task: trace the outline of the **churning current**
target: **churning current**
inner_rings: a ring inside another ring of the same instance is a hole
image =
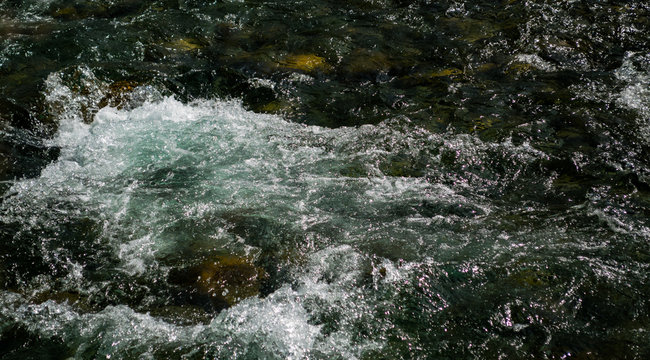
[[[650,76],[647,3],[507,1],[495,5],[476,1],[353,1],[349,2],[53,1],[0,4],[0,188],[4,191],[0,204],[0,359],[491,359],[642,359],[650,357]]]

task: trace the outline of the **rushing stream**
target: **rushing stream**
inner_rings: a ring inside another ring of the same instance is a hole
[[[650,4],[646,1],[582,1],[232,0],[0,0],[0,359],[650,359]]]

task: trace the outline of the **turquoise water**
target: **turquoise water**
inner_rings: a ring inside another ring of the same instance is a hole
[[[650,74],[648,6],[645,2],[583,1],[430,2],[426,1],[53,1],[0,2],[0,181],[0,359],[68,359],[392,359],[511,358],[644,359],[650,355],[650,220]]]

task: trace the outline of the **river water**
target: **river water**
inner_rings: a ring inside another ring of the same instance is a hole
[[[118,0],[0,0],[0,303],[0,359],[645,359],[650,357],[650,6],[647,1],[524,1],[286,0],[282,1]]]

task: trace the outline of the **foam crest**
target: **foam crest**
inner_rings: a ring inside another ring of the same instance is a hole
[[[625,56],[623,63],[620,68],[616,70],[615,74],[618,79],[624,83],[624,87],[619,94],[616,100],[620,104],[639,113],[638,121],[641,128],[639,139],[650,144],[650,75],[647,70],[650,65],[650,56],[640,54],[632,52],[628,52]]]

